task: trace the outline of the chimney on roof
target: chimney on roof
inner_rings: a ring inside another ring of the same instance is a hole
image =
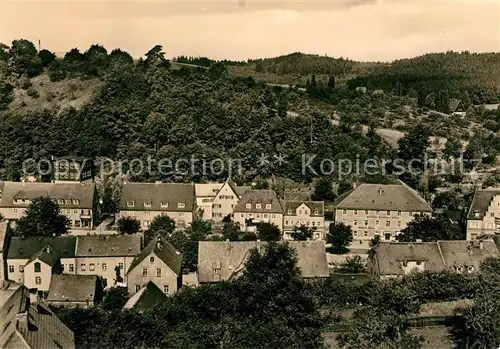
[[[45,251],[47,253],[51,253],[51,251],[50,246],[46,246]]]
[[[161,238],[158,236],[156,245],[159,250],[160,248],[161,250],[162,246]]]
[[[383,195],[384,192],[382,188],[379,188],[378,191],[378,193],[380,196]]]
[[[422,243],[422,239],[416,239],[417,244],[418,243]]]
[[[477,218],[479,218],[479,210],[475,210],[474,212],[474,216]]]

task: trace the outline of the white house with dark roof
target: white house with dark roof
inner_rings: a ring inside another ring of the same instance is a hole
[[[125,280],[125,274],[129,269],[136,255],[140,254],[141,248],[141,237],[138,233],[131,235],[101,235],[79,236],[77,240],[75,252],[75,271],[77,275],[97,275],[103,278],[104,287],[108,287],[113,286],[116,277],[115,268],[117,265],[121,271],[121,277]]]
[[[49,290],[53,274],[58,274],[62,272],[61,267],[60,255],[48,244],[30,258],[30,259],[24,266],[24,285],[29,289],[36,289],[39,291],[45,292]]]
[[[213,283],[231,279],[239,276],[243,270],[251,249],[257,248],[261,251],[265,249],[267,242],[255,241],[200,241],[198,245],[198,277],[199,283]],[[296,251],[298,260],[297,265],[299,267],[304,278],[321,278],[329,276],[328,266],[325,245],[325,241],[319,240],[317,241],[292,241],[286,242]]]
[[[500,252],[493,240],[478,241],[473,242],[462,240],[457,241],[417,242],[404,243],[392,242],[381,242],[370,251],[367,266],[368,272],[373,275],[383,278],[400,277],[415,272],[420,272],[427,271],[432,272],[449,271],[459,273],[471,273],[479,270],[481,262],[490,257],[496,258],[500,257]]]
[[[370,240],[376,235],[380,235],[383,241],[393,241],[398,233],[405,228],[413,220],[416,215],[422,214],[431,216],[433,210],[426,201],[413,189],[402,182],[399,184],[390,184],[386,185],[378,184],[361,184],[351,191],[341,197],[336,204],[335,211],[335,221],[352,227],[354,238],[352,247],[358,246],[367,247]]]
[[[128,270],[125,278],[130,295],[136,293],[145,285],[151,281],[161,290],[167,295],[176,293],[182,284],[182,273],[181,269],[182,261],[182,254],[178,251],[165,239],[158,235],[156,238],[152,239],[134,259]]]
[[[283,238],[286,240],[292,240],[291,234],[296,227],[305,226],[314,229],[313,239],[325,239],[324,209],[324,201],[291,201],[283,200],[282,205],[284,214],[283,223]]]
[[[240,225],[242,230],[253,231],[255,228],[254,223],[264,222],[274,224],[279,227],[280,231],[283,231],[283,209],[281,203],[276,194],[273,190],[257,190],[251,189],[246,191],[238,202],[234,209],[233,220]]]
[[[193,220],[193,216],[196,211],[195,190],[194,184],[162,183],[134,183],[128,182],[123,184],[121,199],[119,217],[133,217],[140,221],[142,229],[147,229],[152,220],[157,216],[164,215],[168,216],[175,221],[178,229],[182,229],[189,225]]]
[[[486,189],[476,190],[467,215],[467,240],[473,240],[483,235],[495,235],[500,234],[500,188],[488,188]]]
[[[22,217],[32,200],[41,196],[47,196],[59,205],[62,214],[69,218],[71,230],[91,230],[95,225],[98,218],[98,198],[96,189],[94,183],[51,183],[29,182],[16,182],[0,181],[0,213],[6,220],[17,220]]]
[[[212,204],[214,199],[224,183],[196,183],[195,187],[196,207],[203,212],[201,216],[203,220],[212,220]]]
[[[251,188],[249,187],[239,187],[229,178],[222,186],[214,198],[212,202],[212,221],[217,222],[221,222],[225,217],[233,215],[236,206],[239,201],[242,197],[245,192]]]

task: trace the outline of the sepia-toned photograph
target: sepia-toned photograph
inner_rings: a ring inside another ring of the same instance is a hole
[[[500,0],[0,0],[0,349],[500,349]]]

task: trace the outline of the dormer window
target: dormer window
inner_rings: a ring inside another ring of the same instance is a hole
[[[180,208],[185,208],[185,203],[183,202],[181,202],[177,204],[177,207]]]
[[[58,199],[58,203],[59,205],[64,204],[64,200],[62,199]]]
[[[71,204],[71,200],[69,199],[65,199],[65,203],[66,205],[70,205]]]
[[[161,208],[168,208],[168,202],[161,202]]]
[[[144,203],[144,207],[150,208],[151,206],[152,208],[152,202],[150,201],[145,201]]]
[[[251,207],[251,203],[247,203],[246,206],[247,209],[250,209]]]
[[[134,207],[135,205],[135,201],[131,200],[133,201],[127,201],[127,207]]]
[[[73,205],[78,205],[79,204],[79,200],[77,199],[73,199]]]
[[[287,213],[289,215],[293,214],[292,213],[292,209],[290,208],[288,208]]]
[[[319,214],[319,210],[317,208],[314,210],[314,214],[317,215]]]
[[[471,273],[474,271],[474,267],[473,266],[469,266],[468,268],[468,272]]]
[[[271,204],[266,204],[266,209],[269,209],[267,210],[271,209]]]
[[[260,204],[256,204],[256,209],[261,209],[261,204],[259,203]]]

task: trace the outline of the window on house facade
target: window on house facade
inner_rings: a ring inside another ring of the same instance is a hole
[[[356,210],[354,210],[354,215],[358,215],[358,211]]]
[[[391,225],[391,223],[388,219],[386,222],[386,227],[390,227]]]
[[[266,213],[264,214],[263,215],[264,218],[268,218],[268,214]]]
[[[102,270],[105,271],[107,270],[107,264],[106,263],[102,263]]]
[[[19,272],[23,273],[24,271],[24,266],[23,265],[19,265]]]
[[[401,227],[401,221],[398,221],[397,223],[397,227]]]
[[[273,219],[276,218],[276,214],[272,214],[272,217]]]
[[[18,209],[17,208],[13,208],[13,212],[16,213],[18,212]]]
[[[365,220],[364,222],[364,226],[368,226],[369,224],[368,220]]]
[[[391,212],[392,211],[386,211],[386,215],[389,216],[390,216]]]
[[[185,203],[183,202],[179,203],[177,205],[178,208],[185,208]]]
[[[154,263],[154,256],[150,256],[150,263]]]
[[[78,214],[79,211],[76,209],[74,211],[73,209],[73,214]]]
[[[218,267],[214,268],[213,269],[213,274],[220,274],[221,272],[221,268],[216,268]]]
[[[347,210],[345,209],[343,209],[342,214],[345,215],[347,214]]]
[[[364,231],[364,237],[368,237],[368,231]]]
[[[81,225],[81,221],[79,220],[75,220],[75,227],[80,227]]]
[[[148,269],[147,268],[143,268],[142,271],[142,277],[147,277],[148,271]]]
[[[353,222],[353,226],[357,226],[357,220],[354,220]]]
[[[409,216],[413,216],[413,212],[411,211],[409,211]]]
[[[137,284],[135,286],[135,291],[138,292],[140,290],[141,286]]]
[[[401,216],[401,211],[398,211],[397,214],[399,216]]]
[[[493,213],[494,212],[490,213],[490,217],[494,217],[496,215]]]
[[[58,204],[60,205],[64,204],[64,200],[62,199],[58,199]]]
[[[69,272],[74,272],[74,264],[69,264]]]
[[[124,267],[123,263],[119,263],[118,265],[120,269],[123,269]]]
[[[358,234],[357,230],[354,230],[353,232],[353,236],[356,237],[358,236]]]
[[[41,283],[41,277],[37,276],[36,278],[35,276],[35,283],[36,285],[40,285]]]
[[[37,263],[34,263],[34,272],[38,273],[41,272],[41,266],[39,262],[35,262]]]
[[[157,268],[156,271],[156,275],[157,277],[161,277],[162,272],[161,274],[161,268]]]
[[[135,205],[135,201],[131,200],[133,201],[127,201],[127,207],[134,207]]]
[[[292,209],[290,208],[288,208],[287,213],[289,215],[293,214],[292,213]]]
[[[94,271],[95,270],[95,266],[94,263],[90,263],[89,266],[89,271]]]
[[[365,210],[365,215],[369,215],[369,211],[367,210]]]
[[[15,270],[13,265],[9,265],[9,273],[14,273],[14,269]]]
[[[168,208],[168,202],[161,202],[161,208]]]
[[[169,285],[164,285],[163,288],[164,293],[168,294],[169,292]]]
[[[86,269],[86,264],[83,264],[82,262],[81,267],[81,271],[85,271]]]

